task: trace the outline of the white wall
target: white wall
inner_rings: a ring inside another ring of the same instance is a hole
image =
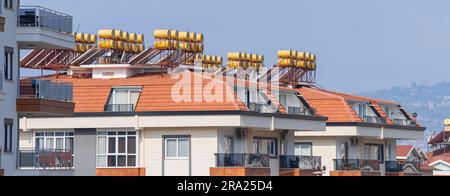
[[[163,164],[162,158],[163,156],[163,136],[176,135],[191,135],[191,149],[192,165],[191,170],[193,176],[209,176],[209,168],[215,166],[215,153],[217,153],[217,128],[148,128],[144,130],[144,148],[141,152],[144,157],[144,164],[146,168],[146,174],[149,176],[162,176]],[[179,175],[184,175],[186,171],[179,171]],[[172,175],[178,175],[177,173],[169,173]],[[178,163],[168,163],[173,165]]]
[[[313,156],[321,156],[322,158],[322,166],[325,166],[327,170],[326,171],[325,175],[329,176],[329,172],[334,170],[334,163],[333,159],[336,159],[337,153],[337,142],[336,138],[330,137],[296,137],[295,142],[298,143],[312,143],[313,147]]]
[[[13,65],[13,81],[3,81],[3,93],[5,93],[3,101],[0,101],[0,130],[2,130],[0,136],[0,146],[4,146],[4,141],[3,126],[5,118],[12,119],[14,120],[13,129],[13,138],[12,142],[13,146],[13,153],[4,153],[2,163],[2,169],[5,169],[5,176],[14,175],[15,171],[16,161],[16,152],[18,145],[18,125],[16,109],[16,100],[18,93],[19,70],[18,65],[19,53],[17,45],[16,36],[17,18],[16,20],[17,12],[17,0],[13,0],[14,10],[2,8],[2,16],[6,18],[5,25],[5,32],[0,33],[0,69],[3,75],[4,63],[4,47],[6,46],[14,48]],[[3,7],[3,0],[1,6]]]

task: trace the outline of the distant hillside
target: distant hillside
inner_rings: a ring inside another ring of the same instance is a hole
[[[450,118],[450,82],[443,82],[430,85],[428,84],[420,84],[414,83],[410,85],[402,87],[395,87],[388,89],[365,93],[360,93],[360,95],[365,96],[396,101],[400,103],[411,113],[418,113],[418,119],[421,124],[427,128],[426,137],[423,142],[415,143],[426,150],[426,140],[431,133],[443,130],[443,120],[446,118]],[[409,144],[414,142],[405,142]]]

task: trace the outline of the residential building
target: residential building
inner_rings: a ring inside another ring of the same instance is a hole
[[[316,109],[318,114],[328,117],[326,132],[296,132],[295,148],[296,154],[308,156],[318,156],[322,157],[323,163],[327,170],[326,175],[397,175],[403,171],[399,169],[397,159],[396,150],[397,140],[418,140],[423,138],[425,128],[420,126],[413,117],[402,108],[399,103],[394,102],[339,93],[314,87],[307,86],[297,89],[305,100],[309,103],[311,107]]]
[[[0,152],[0,175],[15,175],[18,145],[19,138],[18,137],[18,115],[16,105],[16,100],[19,94],[19,80],[20,76],[19,65],[20,50],[46,48],[73,48],[74,44],[73,36],[69,34],[72,30],[72,17],[51,10],[36,6],[30,7],[20,7],[19,0],[2,0],[0,6],[0,72]],[[53,17],[51,21],[49,17]]]
[[[428,143],[431,151],[428,154],[429,159],[426,162],[427,165],[434,168],[433,175],[438,176],[450,176],[450,121],[448,118],[445,122],[445,127],[444,131],[442,131],[430,137]]]
[[[35,174],[46,175],[41,172],[50,169],[57,171],[63,170],[63,175],[135,175],[158,176],[211,176],[243,175],[247,176],[264,175],[280,175],[280,160],[283,156],[294,155],[294,131],[325,131],[326,118],[305,111],[288,113],[275,97],[281,96],[288,97],[288,103],[297,108],[312,111],[302,100],[296,90],[280,87],[275,96],[275,89],[268,91],[256,88],[245,88],[258,86],[256,82],[240,81],[233,78],[216,78],[186,70],[178,73],[168,74],[151,73],[145,68],[129,76],[117,74],[130,69],[137,69],[126,65],[112,65],[102,64],[101,66],[93,65],[82,65],[81,68],[89,68],[92,73],[106,69],[116,73],[81,78],[74,75],[55,75],[25,79],[23,84],[44,81],[73,84],[73,101],[75,105],[73,116],[57,117],[42,117],[26,116],[20,119],[20,147],[21,171],[24,175]],[[31,158],[35,153],[43,157]],[[207,94],[212,89],[218,93]],[[192,85],[191,81],[201,81]],[[118,76],[111,80],[110,75]],[[64,154],[63,158],[54,158]],[[30,152],[25,149],[35,149]]]

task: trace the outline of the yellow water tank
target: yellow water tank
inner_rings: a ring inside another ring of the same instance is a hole
[[[231,52],[233,53],[228,53],[227,56],[228,60],[231,61],[241,61],[242,59],[242,53],[238,52]]]
[[[178,31],[176,30],[173,30],[169,31],[170,35],[170,39],[177,40],[178,38]]]
[[[99,45],[100,48],[103,49],[112,49],[116,48],[116,42],[113,40],[109,40],[110,39],[106,40],[100,40]]]
[[[292,50],[291,56],[292,54],[291,58],[293,59],[297,59],[295,58],[297,57],[299,52],[295,50]]]
[[[139,51],[138,45],[136,44],[131,44],[131,51],[134,53],[138,53]]]
[[[142,52],[145,51],[145,45],[143,44],[138,44],[138,52]]]
[[[258,62],[262,64],[263,63],[265,59],[264,55],[258,55]]]
[[[91,34],[90,39],[88,42],[92,44],[95,44],[97,41],[97,35],[95,34]]]
[[[144,44],[145,38],[143,34],[137,34],[137,36],[136,43],[143,44]]]
[[[296,61],[291,59],[284,59],[282,58],[278,60],[278,66],[283,67],[288,67],[295,66]]]
[[[312,62],[316,62],[317,60],[317,56],[315,54],[311,54],[311,56],[310,57]]]
[[[311,70],[315,70],[314,71],[318,68],[317,67],[316,63],[311,63]]]
[[[195,51],[194,52],[198,53],[202,53],[204,50],[204,48],[203,44],[199,43],[197,44],[195,44]]]
[[[123,50],[124,48],[124,42],[122,41],[116,41],[115,48],[113,49],[119,50]]]
[[[297,55],[296,59],[299,60],[303,60],[303,61],[307,60],[306,55],[306,53],[304,52],[298,52]]]
[[[154,34],[155,39],[170,39],[170,34],[171,36],[170,31],[172,30],[156,30],[155,29]]]
[[[184,51],[188,51],[189,44],[185,42],[183,42],[179,44],[179,46],[180,50]]]
[[[444,122],[444,125],[449,126],[450,126],[450,119],[446,119]]]
[[[137,43],[137,34],[135,33],[130,33],[129,36],[129,42],[133,43]]]
[[[195,42],[197,35],[197,33],[190,33],[189,35],[188,42]]]
[[[123,50],[126,52],[132,52],[132,47],[130,43],[124,42],[123,45]]]
[[[115,30],[107,29],[105,30],[99,30],[98,33],[99,38],[106,39],[115,39],[116,35],[115,37],[115,33],[116,31]]]
[[[182,41],[188,42],[189,41],[190,33],[191,32],[179,32],[178,37],[179,40]]]
[[[83,43],[84,41],[84,33],[76,33],[74,34],[75,40],[77,43]]]
[[[122,32],[122,35],[120,40],[124,42],[130,42],[129,37],[129,33],[127,32]]]
[[[159,49],[160,50],[168,50],[171,46],[171,42],[168,40],[157,40],[159,41],[155,41],[155,48]]]
[[[179,48],[179,41],[175,40],[170,40],[170,49],[174,50]]]
[[[278,58],[283,59],[291,59],[293,56],[293,51],[291,50],[282,50],[278,51]]]
[[[204,41],[204,35],[200,33],[196,35],[195,42],[199,43],[203,43]]]
[[[227,66],[231,68],[237,68],[241,66],[241,62],[239,61],[228,61]]]
[[[223,57],[219,56],[218,56],[216,60],[216,63],[214,64],[222,65],[223,63]]]
[[[296,60],[295,65],[295,67],[302,68],[302,69],[306,69],[306,66],[305,61],[300,60]]]

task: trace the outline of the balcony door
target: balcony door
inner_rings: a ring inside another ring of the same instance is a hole
[[[384,145],[378,144],[366,144],[364,149],[364,158],[367,160],[377,160],[381,162],[383,162],[385,157],[384,152]]]
[[[134,111],[135,108],[140,95],[141,89],[139,88],[114,88],[111,93],[111,95],[108,104],[105,108],[105,111],[118,112],[130,112]]]
[[[191,176],[191,136],[164,136],[163,139],[164,147],[162,152],[164,156],[163,161],[163,176]]]

